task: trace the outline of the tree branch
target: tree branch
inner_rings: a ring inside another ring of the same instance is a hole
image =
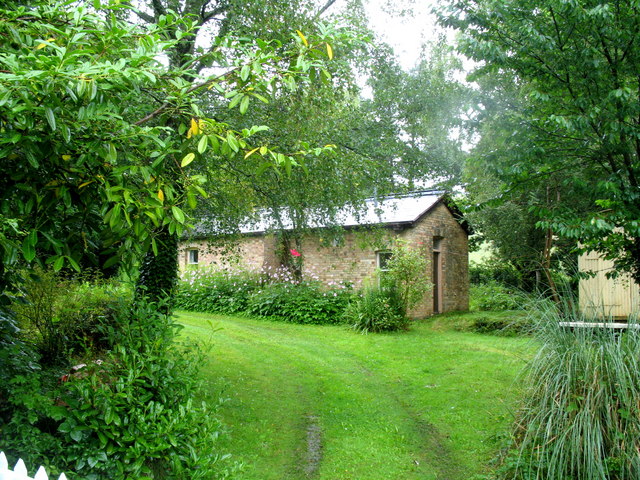
[[[321,15],[333,5],[337,0],[328,0],[324,6],[314,15],[314,19],[318,19]]]

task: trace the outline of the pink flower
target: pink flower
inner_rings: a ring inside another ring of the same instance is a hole
[[[301,256],[301,254],[295,249],[291,249],[290,252],[292,256],[297,257]]]

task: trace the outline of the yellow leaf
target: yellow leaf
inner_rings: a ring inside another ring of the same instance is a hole
[[[45,43],[40,43],[36,48],[36,50],[39,50],[46,47],[48,45]],[[55,38],[49,38],[45,41],[50,42],[56,41],[55,40]]]
[[[244,157],[245,159],[247,158],[260,149],[260,147],[256,147],[258,148],[255,148],[247,153]]]
[[[333,59],[333,51],[331,45],[328,43],[327,42],[326,46],[328,58],[331,60]]]
[[[87,181],[89,182],[85,182],[81,184],[80,184],[78,188],[80,189],[83,188],[88,185],[94,182],[92,181]]]
[[[308,41],[307,40],[303,33],[299,30],[296,30],[296,31],[298,35],[301,39],[303,43],[306,47],[309,47]]]
[[[164,202],[165,197],[163,192],[162,189],[159,189],[157,193],[157,198],[162,202]]]
[[[187,138],[191,138],[193,135],[197,135],[199,132],[199,125],[197,120],[193,118],[191,118],[189,131],[188,129],[187,134]]]
[[[69,154],[66,155],[62,155],[62,159],[66,161],[69,161],[71,159],[71,155],[67,155]]]

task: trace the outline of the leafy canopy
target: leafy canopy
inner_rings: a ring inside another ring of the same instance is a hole
[[[595,250],[616,261],[618,269],[632,273],[640,281],[640,186],[638,182],[640,171],[640,107],[637,76],[640,65],[640,46],[637,23],[640,13],[637,2],[602,1],[518,0],[509,2],[491,1],[454,0],[441,10],[442,22],[463,32],[460,49],[481,64],[475,75],[494,73],[506,82],[517,85],[524,107],[512,133],[514,140],[507,145],[496,145],[496,153],[505,153],[512,161],[511,166],[503,170],[501,178],[508,189],[523,185],[526,190],[528,181],[562,171],[566,173],[565,186],[585,194],[590,206],[586,212],[574,209],[571,203],[562,202],[551,216],[548,211],[532,210],[543,219],[538,226],[552,229],[559,235],[580,241],[586,250]]]
[[[191,169],[191,164],[211,153],[231,160],[253,156],[253,168],[291,168],[307,152],[282,150],[274,145],[252,145],[253,136],[269,127],[261,125],[237,129],[205,116],[194,100],[203,90],[219,96],[244,114],[252,101],[265,101],[284,84],[304,84],[312,73],[316,79],[323,75],[325,60],[332,55],[329,38],[308,38],[302,32],[292,34],[299,40],[283,50],[281,42],[230,38],[221,38],[215,51],[207,53],[209,61],[220,66],[214,75],[200,75],[194,68],[195,62],[169,69],[161,60],[184,39],[195,35],[196,23],[168,11],[154,24],[142,27],[118,19],[125,6],[109,5],[98,11],[82,6],[69,10],[64,2],[50,2],[30,8],[22,6],[0,10],[0,34],[4,40],[0,49],[0,151],[6,173],[0,180],[0,243],[2,258],[0,277],[3,292],[12,282],[10,276],[19,262],[42,261],[59,270],[66,265],[76,269],[97,250],[110,249],[109,265],[138,256],[147,249],[157,250],[155,231],[163,225],[172,233],[181,233],[189,223],[184,206],[195,206],[196,197],[206,195],[202,187],[206,179]],[[310,152],[323,154],[323,148]]]

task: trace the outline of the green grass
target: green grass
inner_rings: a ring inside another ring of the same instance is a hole
[[[341,326],[304,326],[241,318],[181,312],[179,318],[189,336],[212,340],[213,345],[204,369],[210,396],[229,398],[219,411],[230,432],[221,438],[221,446],[245,464],[241,480],[328,479],[333,480],[468,479],[485,472],[487,463],[497,448],[493,436],[509,429],[517,394],[514,378],[531,352],[530,340],[492,336],[446,330],[440,321],[425,321],[414,324],[409,332],[391,334],[361,335]]]

